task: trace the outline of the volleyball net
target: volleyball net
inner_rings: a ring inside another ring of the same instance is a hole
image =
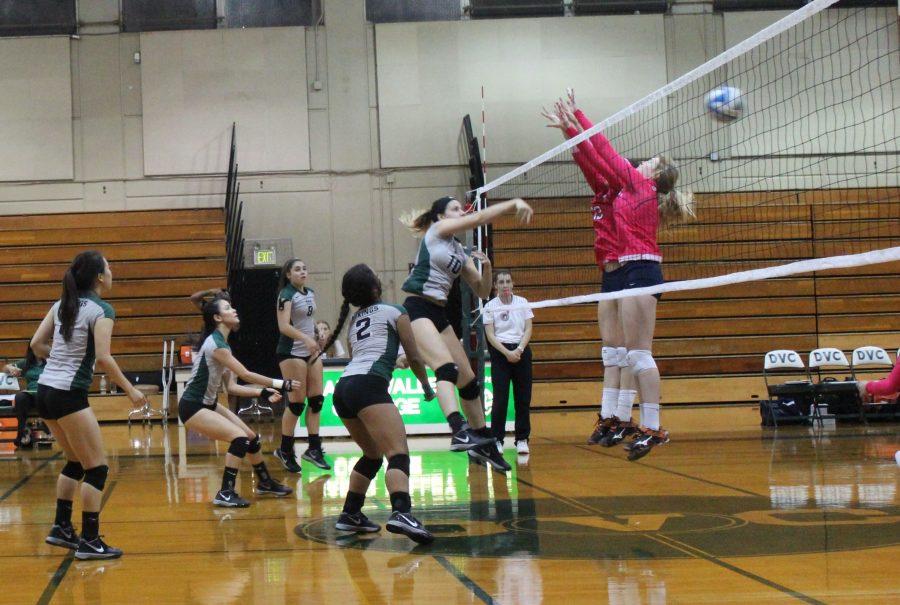
[[[896,128],[900,110],[900,52],[897,11],[891,7],[832,8],[836,0],[815,0],[659,89],[537,157],[476,189],[472,194],[480,205],[521,196],[537,211],[529,229],[547,230],[539,243],[540,265],[565,270],[575,256],[587,254],[593,242],[589,218],[592,193],[572,154],[578,144],[602,131],[619,153],[635,164],[662,153],[672,158],[681,172],[676,188],[695,193],[695,218],[659,228],[666,284],[608,294],[593,294],[533,302],[532,307],[557,306],[644,294],[711,287],[796,274],[900,260],[900,174]],[[710,91],[727,87],[740,90],[744,107],[737,120],[715,120],[707,102]]]

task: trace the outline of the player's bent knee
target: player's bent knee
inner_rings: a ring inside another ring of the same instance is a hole
[[[410,471],[410,458],[408,454],[395,454],[388,459],[388,470],[396,469],[402,472],[409,477]]]
[[[473,400],[478,398],[481,393],[480,383],[476,378],[472,378],[469,383],[459,389],[460,398],[467,400]]]
[[[318,413],[322,410],[324,402],[324,395],[320,395],[311,396],[307,398],[308,406],[310,412],[314,413]]]
[[[459,371],[456,365],[452,363],[448,363],[442,365],[435,370],[435,376],[437,381],[442,381],[449,382],[455,385],[459,376]]]
[[[603,346],[601,349],[601,354],[602,360],[604,367],[618,367],[618,359],[617,348],[613,347]]]
[[[289,411],[296,416],[301,416],[303,412],[304,408],[304,402],[288,402],[287,406]]]
[[[84,474],[84,483],[90,485],[99,491],[103,490],[108,476],[109,468],[107,465],[100,465],[86,470]]]

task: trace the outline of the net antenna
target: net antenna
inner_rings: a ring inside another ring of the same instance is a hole
[[[827,9],[838,0],[814,0],[703,64],[539,156],[472,191],[476,204],[522,196],[536,209],[534,227],[561,230],[548,233],[545,267],[565,267],[591,243],[590,227],[574,219],[575,211],[585,215],[591,193],[571,156],[576,146],[602,131],[619,153],[635,162],[663,154],[673,158],[681,173],[676,188],[696,193],[696,220],[660,227],[659,238],[667,284],[604,294],[591,294],[531,303],[532,307],[558,306],[671,291],[698,289],[804,273],[900,260],[900,174],[896,126],[900,113],[900,56],[897,13],[893,7]],[[714,120],[708,102],[712,90],[740,90],[744,109],[736,119]]]

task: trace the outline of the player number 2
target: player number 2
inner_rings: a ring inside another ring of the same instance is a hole
[[[371,333],[367,331],[369,329],[371,322],[371,317],[365,317],[360,319],[356,323],[356,340],[359,341],[367,338],[371,336]]]

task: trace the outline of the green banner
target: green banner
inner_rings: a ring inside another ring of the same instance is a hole
[[[449,427],[436,398],[430,401],[424,401],[421,386],[411,370],[407,369],[395,369],[389,388],[389,392],[397,406],[409,434],[449,434]],[[324,436],[344,436],[348,435],[332,404],[332,396],[343,369],[338,367],[325,367],[323,377],[325,402],[321,415],[321,425],[320,434]],[[484,402],[487,421],[490,425],[493,400],[493,386],[491,380],[490,364],[486,364],[485,377]],[[512,400],[512,389],[510,389],[507,422],[507,430],[514,428],[514,406]],[[307,433],[304,423],[300,422],[294,434],[299,437],[305,437]],[[433,373],[429,368],[428,373],[430,384],[434,387],[435,382]]]

